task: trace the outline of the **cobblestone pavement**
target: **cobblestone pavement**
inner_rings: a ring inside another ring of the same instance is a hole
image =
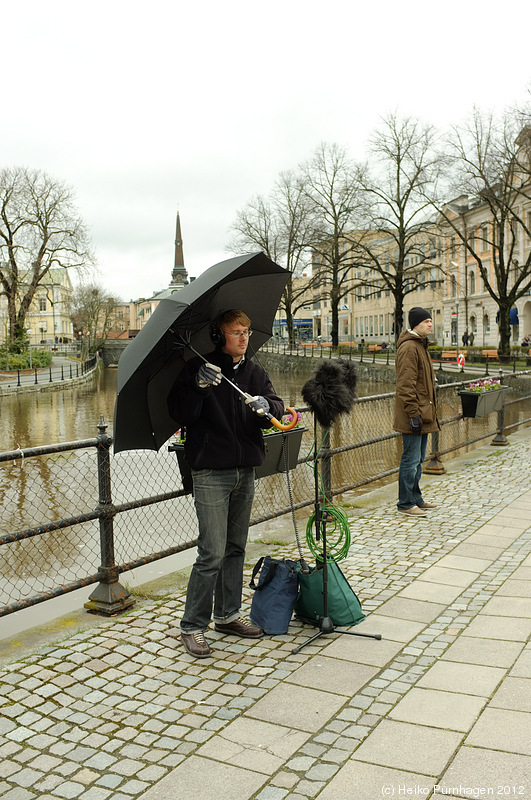
[[[186,654],[177,638],[184,592],[141,602],[125,615],[96,623],[62,641],[31,650],[0,669],[0,796],[6,800],[83,798],[87,800],[175,800],[315,798],[322,800],[374,800],[381,797],[531,797],[531,590],[531,429],[512,435],[509,447],[484,447],[447,464],[447,475],[424,477],[425,497],[439,505],[428,517],[412,519],[395,512],[396,485],[385,486],[361,497],[348,497],[352,539],[349,558],[340,565],[360,598],[366,618],[353,632],[380,633],[383,640],[334,633],[318,637],[294,656],[292,649],[308,640],[316,631],[293,620],[288,634],[247,641],[209,631],[213,657],[196,661]],[[295,546],[279,547],[282,556],[297,558]],[[245,589],[245,612],[251,602],[251,589]]]

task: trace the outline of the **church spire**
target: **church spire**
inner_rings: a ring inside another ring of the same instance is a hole
[[[176,227],[175,250],[174,264],[170,287],[173,288],[181,288],[188,283],[188,275],[184,263],[183,247],[179,212],[177,212]]]

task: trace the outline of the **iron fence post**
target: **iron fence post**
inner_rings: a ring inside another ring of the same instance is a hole
[[[96,438],[98,442],[97,446],[99,499],[97,508],[99,521],[100,536],[101,565],[100,570],[102,577],[101,581],[84,605],[86,609],[93,613],[107,616],[111,616],[123,611],[133,605],[135,601],[128,592],[118,581],[119,573],[115,563],[113,523],[116,509],[112,502],[110,466],[110,447],[112,443],[112,437],[106,433],[107,426],[102,415],[98,426],[99,434]]]
[[[494,446],[507,446],[509,443],[505,435],[505,409],[503,404],[502,407],[497,413],[497,433],[491,443]],[[503,384],[503,368],[500,368],[499,373],[500,383]]]
[[[438,430],[431,433],[431,449],[430,460],[426,466],[424,466],[423,471],[429,474],[444,474],[446,471],[441,461],[439,454],[439,432]],[[439,386],[436,384],[436,393],[437,407],[439,404]]]
[[[423,471],[430,474],[442,474],[446,473],[445,467],[443,465],[439,455],[439,431],[436,431],[431,434],[431,448],[430,461],[424,466]]]

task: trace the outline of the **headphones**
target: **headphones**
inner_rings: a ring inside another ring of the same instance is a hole
[[[223,332],[215,322],[210,325],[210,337],[214,345],[222,347],[226,344],[226,340],[225,336]]]

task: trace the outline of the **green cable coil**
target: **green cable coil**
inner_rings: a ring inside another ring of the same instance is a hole
[[[327,558],[334,560],[336,562],[343,560],[348,556],[351,540],[350,530],[347,516],[343,510],[325,501],[321,504],[321,513],[326,525]],[[322,542],[316,542],[314,531],[315,511],[308,521],[306,528],[306,540],[310,551],[315,558],[322,558]]]

